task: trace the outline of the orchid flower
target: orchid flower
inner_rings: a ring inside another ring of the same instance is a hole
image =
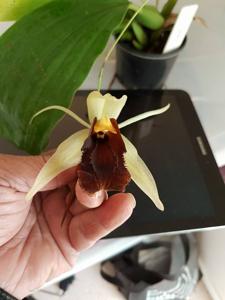
[[[72,167],[77,166],[77,175],[80,186],[88,193],[94,193],[100,190],[113,191],[124,191],[131,178],[136,184],[154,203],[158,209],[164,210],[163,204],[160,200],[155,181],[147,166],[140,157],[134,145],[124,136],[120,135],[120,129],[145,118],[163,113],[169,108],[169,104],[162,108],[144,113],[127,120],[118,125],[116,121],[127,100],[126,94],[119,99],[108,93],[103,95],[98,91],[92,91],[87,98],[87,107],[90,124],[83,120],[73,112],[61,106],[50,106],[43,109],[34,115],[32,120],[40,114],[48,110],[57,109],[67,113],[86,128],[75,133],[61,143],[58,147],[56,151],[42,168],[29,192],[25,195],[27,200],[31,200],[35,194],[39,191],[60,173]]]

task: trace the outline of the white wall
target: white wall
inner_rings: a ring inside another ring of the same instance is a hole
[[[203,272],[204,278],[203,278],[210,292],[214,299],[223,300],[225,299],[225,228],[220,230],[211,231],[204,233],[198,234],[199,246],[200,254],[200,265]]]

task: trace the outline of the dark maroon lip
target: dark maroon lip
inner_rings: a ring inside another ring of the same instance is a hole
[[[126,151],[125,145],[121,136],[117,121],[114,119],[110,119],[112,125],[116,132],[117,133],[107,132],[100,139],[93,130],[96,120],[96,118],[93,122],[91,131],[82,148],[82,157],[81,162],[78,167],[78,178],[81,186],[87,193],[94,193],[102,189],[109,191],[118,191],[123,192],[130,181],[131,177],[124,163],[124,154]]]

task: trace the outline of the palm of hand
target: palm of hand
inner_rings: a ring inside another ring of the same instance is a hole
[[[31,203],[27,203],[24,199],[27,191],[44,162],[41,157],[31,158],[17,158],[10,156],[4,157],[0,173],[0,264],[1,268],[0,277],[0,286],[19,298],[25,297],[33,290],[41,286],[48,280],[68,270],[73,266],[78,252],[93,245],[96,241],[124,222],[130,215],[134,206],[134,200],[128,195],[117,194],[102,204],[105,195],[101,193],[92,197],[83,194],[78,186],[76,193],[79,201],[75,200],[74,192],[67,183],[74,179],[74,170],[58,178],[47,187],[51,191],[39,193]],[[15,171],[11,172],[9,167],[9,161]],[[15,175],[16,170],[21,170],[21,175]],[[90,210],[85,206],[96,207]],[[68,211],[68,203],[72,203]]]
[[[5,289],[9,291],[18,297],[24,297],[24,291],[30,291],[42,285],[48,280],[68,270],[73,265],[76,254],[76,250],[72,248],[68,233],[69,222],[73,216],[68,212],[64,223],[61,227],[61,222],[65,209],[65,198],[68,191],[65,187],[48,193],[40,193],[32,204],[25,202],[23,193],[17,193],[12,189],[8,189],[8,193],[9,199],[5,201],[0,200],[0,210],[1,214],[0,223],[0,245],[3,245],[0,249],[0,263],[1,269],[5,271],[0,273],[0,281]]]

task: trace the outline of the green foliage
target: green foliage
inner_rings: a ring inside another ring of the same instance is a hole
[[[0,135],[15,143],[19,147],[30,153],[40,153],[47,144],[49,135],[63,114],[53,111],[46,113],[35,119],[33,123],[29,125],[30,118],[38,111],[46,106],[55,105],[69,106],[75,91],[83,82],[96,58],[103,50],[114,28],[121,22],[128,8],[127,0],[56,0],[45,5],[22,18],[0,38],[0,72],[1,76],[0,85]]]
[[[157,8],[157,2],[156,6],[150,5],[146,5],[135,18],[131,25],[125,33],[121,40],[127,41],[135,48],[142,51],[159,52],[161,51],[170,31],[172,26],[176,19],[172,11],[178,0],[168,0],[163,7],[161,14]],[[114,33],[115,35],[119,35],[133,15],[139,8],[136,4],[130,4],[129,9],[124,20],[116,30]],[[126,37],[129,31],[129,39]]]
[[[120,40],[123,41],[132,41],[133,37],[133,33],[130,31],[126,31],[123,35]]]
[[[134,47],[138,50],[143,50],[143,48],[144,46],[136,40],[134,40],[136,39],[132,40],[132,43]]]
[[[0,0],[0,21],[12,21],[17,20],[23,16],[44,5],[48,3],[54,0]]]
[[[148,5],[149,6],[145,6],[136,18],[139,23],[145,27],[151,30],[157,30],[161,28],[164,22],[164,18],[162,16],[157,10],[155,7]]]
[[[139,25],[139,23],[135,21],[133,21],[131,26],[132,26],[133,31],[136,38],[139,43],[144,46],[145,45],[148,43],[148,37],[141,25]]]
[[[173,9],[177,2],[177,0],[168,0],[165,4],[163,8],[161,13],[162,15],[165,19],[169,17],[172,12]]]

